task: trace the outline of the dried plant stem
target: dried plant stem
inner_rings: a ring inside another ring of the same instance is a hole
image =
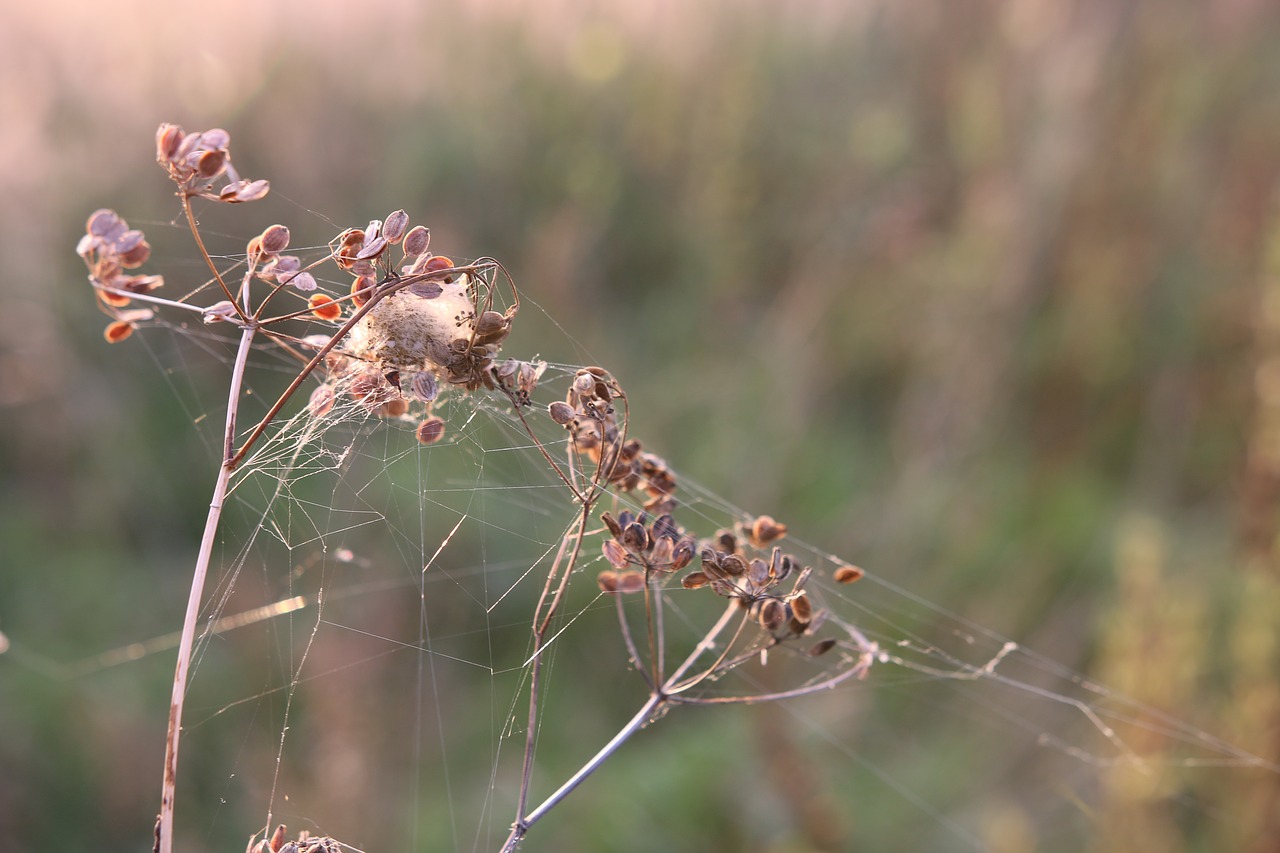
[[[516,850],[529,828],[539,821],[593,773],[628,740],[659,714],[672,698],[666,691],[680,679],[705,652],[714,646],[716,638],[739,610],[736,604],[730,604],[719,619],[665,684],[651,691],[646,701],[631,719],[590,759],[563,784],[536,808],[516,821],[506,841],[501,849],[501,853],[511,853]],[[521,789],[521,811],[522,815],[528,779]]]
[[[245,369],[256,329],[249,325],[243,329],[230,382],[227,417],[224,438],[224,456],[218,472],[195,567],[180,639],[171,700],[164,766],[161,807],[158,822],[156,853],[172,853],[175,794],[178,752],[185,693],[195,633],[214,542],[217,535],[225,497],[234,468],[232,460],[239,402]]]

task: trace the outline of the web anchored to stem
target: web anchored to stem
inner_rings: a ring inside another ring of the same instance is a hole
[[[263,823],[251,832],[250,851],[329,851],[348,848],[332,836],[304,830],[291,840],[276,819],[295,697],[331,636],[386,644],[362,662],[405,649],[418,653],[413,755],[424,754],[422,718],[448,716],[446,704],[460,679],[436,667],[446,660],[484,672],[491,682],[513,673],[512,693],[489,698],[505,721],[495,743],[483,811],[504,809],[504,839],[479,830],[472,847],[515,851],[531,830],[642,729],[679,706],[764,703],[847,689],[873,671],[1002,691],[1013,699],[982,697],[996,717],[1027,697],[1064,708],[1100,746],[1038,731],[1036,742],[1087,763],[1125,765],[1147,773],[1152,763],[1126,734],[1133,731],[1194,745],[1215,760],[1275,772],[1276,767],[1151,709],[1132,703],[849,564],[794,541],[786,525],[769,516],[749,514],[682,479],[629,431],[631,399],[608,369],[502,356],[521,309],[521,298],[501,264],[489,258],[461,264],[430,251],[430,233],[401,211],[340,232],[326,246],[292,255],[290,229],[275,224],[253,237],[230,263],[208,249],[192,204],[249,202],[267,195],[267,182],[241,180],[231,165],[228,133],[190,133],[166,124],[157,134],[157,157],[176,184],[184,217],[210,278],[180,299],[161,298],[162,277],[133,273],[151,254],[144,236],[110,210],[95,211],[79,246],[113,343],[174,313],[201,320],[201,335],[230,329],[230,382],[214,487],[177,650],[155,849],[174,851],[178,758],[192,671],[209,639],[250,624],[314,613],[282,662],[286,682],[250,698],[283,698]],[[638,711],[580,765],[548,783],[542,778],[556,661],[574,653],[575,630],[603,615],[616,622],[617,654],[643,686]],[[310,548],[324,571],[365,566],[344,535],[376,524],[407,559],[409,571],[356,582],[330,574],[308,589],[313,566],[293,551]],[[496,641],[483,661],[457,640],[471,625],[433,631],[427,623],[449,618],[449,598],[474,608],[492,637],[518,633],[519,659],[505,661]],[[418,589],[417,637],[343,607],[343,601]],[[265,543],[280,542],[287,565],[263,568],[266,602],[228,614],[248,584],[241,571]],[[224,568],[215,564],[232,498],[250,509],[248,544]],[[285,376],[245,425],[242,411],[260,398],[250,374],[266,359]],[[508,790],[499,751],[508,737],[522,743]],[[524,521],[489,508],[505,501],[533,510]],[[473,572],[460,554],[467,539],[485,554]],[[218,703],[196,726],[237,709],[238,701]],[[965,841],[972,836],[940,813],[935,819]],[[386,443],[376,452],[359,452],[375,435]],[[213,572],[215,605],[203,604]],[[329,662],[325,676],[353,664]],[[329,475],[328,494],[314,484]]]

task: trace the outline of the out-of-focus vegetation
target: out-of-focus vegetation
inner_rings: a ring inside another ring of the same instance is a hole
[[[68,680],[59,665],[177,629],[216,455],[180,404],[183,384],[132,342],[108,350],[73,248],[89,211],[111,205],[154,241],[154,271],[200,279],[166,184],[152,160],[152,133],[161,120],[231,129],[240,167],[276,187],[260,224],[287,217],[301,242],[402,207],[433,228],[433,244],[498,257],[578,345],[528,310],[510,346],[611,367],[635,401],[635,430],[685,474],[941,605],[1250,751],[1276,759],[1280,717],[1277,522],[1280,518],[1280,9],[1248,0],[626,4],[580,3],[202,4],[117,4],[95,16],[58,1],[11,10],[0,38],[5,333],[1,339],[0,628],[14,645],[0,660],[0,850],[146,849],[159,790],[169,656]],[[856,760],[825,761],[821,744],[798,742],[781,759],[748,746],[780,726],[775,708],[758,715],[698,712],[623,754],[529,837],[528,850],[691,850],[952,849],[957,839]],[[1280,780],[1273,774],[1189,773],[1178,790],[1152,789],[1137,772],[1110,771],[1071,821],[1029,794],[1057,790],[1026,758],[986,761],[982,737],[898,704],[908,687],[869,692],[859,718],[876,764],[903,790],[965,820],[991,850],[1268,850],[1280,842]],[[203,778],[195,751],[186,764],[178,818],[202,849],[239,849],[246,827],[219,810],[221,779]],[[777,782],[766,807],[744,813],[733,789],[744,778]],[[310,710],[340,742],[351,714],[319,702]],[[402,838],[371,815],[360,844],[373,851]],[[799,758],[809,772],[803,797],[783,783],[785,760]],[[593,662],[621,679],[617,661]]]

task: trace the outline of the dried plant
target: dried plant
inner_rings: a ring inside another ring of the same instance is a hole
[[[629,398],[615,377],[602,367],[583,367],[571,375],[563,398],[541,407],[532,403],[547,363],[499,356],[521,308],[519,293],[499,263],[487,257],[464,265],[430,251],[430,233],[401,210],[334,235],[324,256],[308,263],[289,253],[290,229],[274,224],[247,242],[236,280],[218,267],[205,245],[191,202],[240,203],[261,199],[270,191],[267,181],[242,179],[232,166],[229,135],[223,129],[192,133],[166,123],[156,133],[157,160],[174,182],[187,225],[212,278],[181,299],[160,298],[161,276],[130,273],[145,264],[151,251],[144,236],[109,209],[92,213],[77,251],[85,261],[99,306],[109,318],[104,337],[115,344],[167,309],[196,313],[205,324],[224,324],[240,330],[229,386],[223,450],[190,591],[175,668],[155,849],[163,853],[174,850],[175,789],[184,702],[198,615],[229,482],[285,407],[310,382],[304,417],[322,422],[342,399],[375,417],[411,421],[422,444],[438,443],[450,428],[436,407],[448,395],[489,394],[504,402],[576,505],[576,520],[559,544],[530,617],[533,650],[528,661],[528,720],[516,810],[503,851],[515,850],[528,831],[636,732],[675,705],[761,702],[805,695],[863,676],[881,653],[858,629],[831,616],[806,588],[814,569],[783,549],[787,526],[768,516],[748,518],[703,538],[681,524],[677,478],[666,462],[628,434]],[[585,547],[593,538],[609,567],[596,574],[600,590],[614,598],[619,628],[632,664],[648,684],[648,699],[614,737],[541,803],[531,806],[530,789],[542,705],[543,651],[576,569],[594,559]],[[750,664],[763,665],[773,653],[794,650],[802,657],[828,656],[818,675],[787,689],[727,695],[695,695],[694,689]],[[298,372],[263,418],[245,433],[238,419],[249,352],[262,340],[297,360]],[[663,601],[673,588],[723,598],[723,610],[677,664],[668,660]],[[330,851],[345,847],[332,838],[303,835],[289,842],[283,825],[270,834],[250,838],[249,851]],[[350,288],[326,293],[316,276],[322,264],[350,278]],[[840,565],[833,576],[841,584],[859,579],[861,570]],[[563,429],[565,454],[542,436]],[[292,334],[290,321],[311,322],[310,334]]]

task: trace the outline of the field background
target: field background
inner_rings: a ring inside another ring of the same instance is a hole
[[[151,149],[159,122],[230,129],[238,165],[301,207],[353,225],[401,207],[432,227],[434,248],[502,259],[524,291],[629,389],[637,432],[681,470],[742,506],[779,515],[805,538],[1109,685],[1274,761],[1280,746],[1280,552],[1280,206],[1280,6],[1247,0],[799,2],[492,2],[110,4],[50,0],[7,10],[0,32],[0,236],[5,333],[0,336],[0,627],[13,646],[0,660],[0,850],[148,850],[159,781],[170,657],[68,682],[56,666],[177,628],[210,486],[211,454],[140,347],[106,347],[74,246],[90,210],[109,205],[154,238],[153,272],[197,276],[181,232],[150,228],[178,211]],[[794,744],[812,792],[798,804],[768,785],[778,761],[752,746],[777,718],[732,713],[688,721],[629,754],[533,833],[528,850],[651,850],[659,822],[664,850],[893,850],[922,815],[851,761],[821,762],[821,744]],[[1180,790],[1150,790],[1104,773],[1083,821],[1058,827],[1016,794],[1052,784],[984,764],[981,746],[897,709],[892,691],[865,714],[910,735],[910,750],[878,759],[903,787],[948,810],[972,801],[990,850],[1273,850],[1280,841],[1280,778],[1189,774]],[[217,808],[217,786],[194,783],[180,795],[179,824],[195,828],[191,849],[238,850],[251,824]],[[512,339],[555,359],[565,338],[535,318]],[[768,825],[739,820],[742,778],[761,780]],[[1197,820],[1175,819],[1169,798],[1197,801]],[[366,850],[395,843],[369,829]],[[315,218],[312,243],[331,236]]]

